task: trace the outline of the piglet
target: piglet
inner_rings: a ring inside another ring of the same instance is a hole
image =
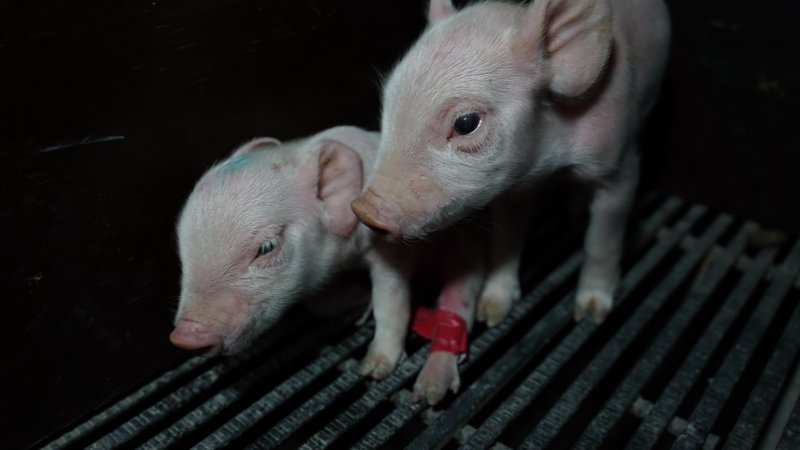
[[[589,222],[584,244],[586,254],[576,294],[575,319],[588,315],[601,323],[611,308],[619,277],[624,230],[639,176],[637,138],[641,123],[655,101],[667,58],[670,32],[668,12],[662,0],[536,0],[526,5],[485,0],[457,11],[449,0],[430,0],[428,28],[387,78],[383,96],[382,134],[376,170],[364,194],[351,205],[361,221],[393,238],[418,238],[448,226],[473,211],[488,205],[494,226],[487,280],[478,304],[477,318],[493,326],[503,319],[520,293],[518,275],[521,247],[530,218],[526,206],[519,206],[536,182],[557,171],[568,170],[593,190]]]
[[[339,272],[362,265],[368,266],[372,281],[372,304],[376,332],[361,366],[362,373],[379,379],[388,375],[401,360],[410,316],[410,281],[416,271],[431,268],[430,262],[435,260],[443,285],[439,307],[462,320],[464,338],[473,321],[474,305],[484,280],[483,255],[461,241],[465,233],[448,233],[441,239],[443,252],[434,245],[405,246],[383,243],[369,228],[359,223],[349,204],[362,193],[363,180],[370,175],[380,135],[353,127],[336,127],[307,138],[284,143],[270,138],[257,139],[236,150],[229,158],[211,168],[196,185],[180,215],[177,230],[182,273],[180,300],[171,339],[176,346],[208,355],[233,354],[248,346],[253,339],[276,323],[289,305],[322,289]],[[424,398],[434,404],[443,397],[447,389],[458,389],[457,352],[433,351],[415,385],[415,399]],[[446,260],[438,261],[440,253]]]

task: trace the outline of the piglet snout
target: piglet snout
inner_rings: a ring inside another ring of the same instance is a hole
[[[377,233],[383,235],[388,235],[391,237],[397,237],[400,233],[399,227],[394,223],[381,215],[382,206],[386,202],[378,196],[369,188],[362,196],[354,200],[351,204],[352,209],[360,221]]]
[[[220,353],[222,349],[222,340],[221,336],[208,329],[205,325],[188,319],[181,319],[176,324],[175,328],[169,336],[170,341],[176,346],[182,349],[190,351],[202,356],[209,357]]]

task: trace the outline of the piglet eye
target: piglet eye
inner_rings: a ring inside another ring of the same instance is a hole
[[[275,237],[263,243],[259,248],[257,254],[257,258],[267,254],[274,250],[278,243],[278,239],[279,238]]]
[[[479,126],[481,122],[481,119],[479,114],[475,112],[464,114],[456,118],[453,128],[456,134],[461,135],[467,135],[475,131]]]

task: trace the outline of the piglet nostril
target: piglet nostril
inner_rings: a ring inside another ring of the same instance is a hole
[[[359,197],[351,202],[351,208],[358,218],[364,223],[369,225],[374,219],[374,215],[373,208],[364,197]]]
[[[389,223],[382,219],[374,204],[366,197],[373,196],[369,190],[365,195],[354,200],[351,204],[351,208],[358,218],[363,223],[375,232],[383,236],[396,234],[396,230]]]
[[[175,328],[169,336],[170,341],[177,347],[186,350],[190,351],[198,355],[209,357],[218,354],[222,349],[222,340],[219,335],[209,330],[203,325],[197,322],[185,319],[181,319],[176,324]]]

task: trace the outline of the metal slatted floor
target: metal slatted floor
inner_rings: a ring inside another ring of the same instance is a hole
[[[353,320],[319,320],[296,313],[241,357],[213,360],[191,359],[47,444],[45,448],[387,448],[632,448],[754,448],[772,441],[781,449],[800,448],[800,402],[793,384],[800,348],[800,241],[787,239],[759,227],[675,198],[654,195],[646,202],[630,240],[618,305],[603,326],[571,319],[573,295],[581,259],[579,231],[563,232],[563,223],[543,227],[531,239],[535,257],[523,275],[526,295],[496,329],[477,328],[471,337],[468,362],[461,365],[462,389],[435,408],[409,402],[411,386],[425,359],[428,346],[410,337],[408,359],[386,379],[375,383],[358,375],[357,366],[373,333],[370,326],[355,326]]]

